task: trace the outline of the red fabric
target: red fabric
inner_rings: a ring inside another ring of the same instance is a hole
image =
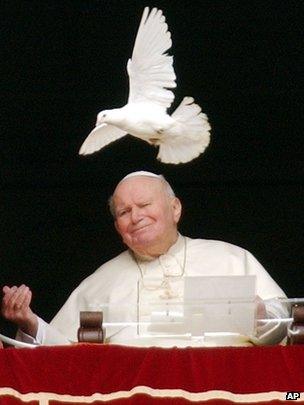
[[[8,396],[1,396],[0,399],[0,404],[3,405],[25,405],[24,401],[20,400],[20,399]],[[26,405],[39,405],[39,402],[37,401],[28,401],[27,400]],[[78,404],[76,405],[80,405],[82,404]],[[96,404],[97,403],[93,404],[96,405]]]
[[[191,392],[203,392],[213,390],[221,390],[239,394],[256,393],[273,391],[288,392],[292,391],[304,392],[304,345],[242,348],[173,348],[169,349],[155,348],[138,348],[109,345],[91,345],[84,344],[67,347],[42,347],[34,349],[8,349],[0,350],[0,387],[11,387],[20,393],[41,392],[87,396],[97,393],[110,393],[120,391],[128,391],[134,387],[145,386],[157,389],[181,389]],[[114,404],[171,403],[185,404],[190,402],[180,399],[181,401],[149,398],[143,401],[144,394],[137,394],[123,402],[116,400],[110,402]],[[49,401],[54,405],[60,402]],[[218,403],[230,403],[227,400]],[[217,403],[209,400],[208,404]]]

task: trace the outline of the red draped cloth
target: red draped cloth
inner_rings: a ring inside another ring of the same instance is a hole
[[[45,405],[103,403],[110,403],[114,405],[136,404],[229,404],[233,403],[268,404],[283,403],[287,399],[297,399],[297,403],[304,401],[304,345],[263,347],[187,348],[139,348],[114,345],[101,345],[79,344],[79,345],[60,347],[41,347],[33,349],[0,349],[0,405],[20,404]]]

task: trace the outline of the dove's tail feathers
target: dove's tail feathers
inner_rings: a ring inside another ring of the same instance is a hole
[[[104,123],[94,128],[85,140],[80,149],[78,154],[84,155],[91,154],[99,150],[105,146],[121,138],[127,134],[126,132],[118,128],[111,125],[105,124]]]
[[[170,163],[175,164],[188,162],[199,156],[206,148],[209,144],[210,140],[210,130],[211,128],[206,114],[202,113],[200,106],[194,103],[194,99],[191,97],[185,97],[172,115],[176,122],[176,133],[172,136],[166,137],[160,145],[157,158],[164,163]]]
[[[175,164],[186,163],[198,157],[202,153],[203,153],[207,145],[203,142],[198,142],[184,138],[183,137],[183,142],[165,143],[160,144],[159,148],[159,152],[157,156],[157,159],[164,163]]]
[[[191,97],[184,97],[184,98],[180,104],[172,114],[172,116],[176,119],[181,122],[186,122],[192,118],[198,117],[202,114],[207,123],[208,121],[207,117],[205,114],[201,113],[201,107],[195,103],[194,104],[194,99]]]
[[[207,115],[201,112],[201,107],[194,103],[194,99],[191,97],[184,97],[181,103],[173,113],[172,116],[179,125],[180,123],[179,131],[188,139],[192,139],[195,141],[200,141],[204,143],[208,146],[210,139],[210,131],[211,127],[208,121]]]

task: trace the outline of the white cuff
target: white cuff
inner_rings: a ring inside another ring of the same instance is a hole
[[[18,329],[16,336],[16,340],[18,340],[25,343],[36,344],[41,345],[43,341],[45,336],[45,332],[47,325],[47,323],[43,320],[41,318],[37,317],[38,321],[38,326],[37,335],[34,337],[31,336],[22,331],[23,330]]]

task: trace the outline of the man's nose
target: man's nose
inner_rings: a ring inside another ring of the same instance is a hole
[[[141,210],[139,208],[135,207],[136,208],[132,208],[131,215],[131,216],[132,223],[136,223],[135,224],[141,221],[143,217]]]

